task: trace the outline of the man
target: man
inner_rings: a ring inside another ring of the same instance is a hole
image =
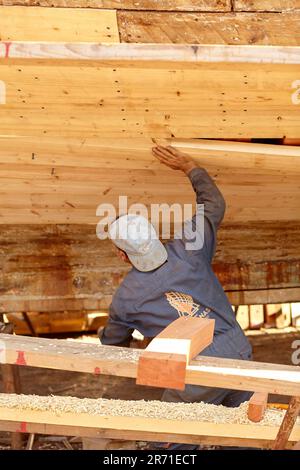
[[[209,356],[251,360],[251,346],[237,322],[230,304],[212,269],[211,264],[215,249],[217,231],[225,213],[225,202],[220,192],[204,168],[199,168],[190,156],[170,147],[153,147],[153,153],[160,162],[175,170],[181,170],[187,175],[196,193],[197,204],[204,204],[204,223],[200,225],[196,215],[190,223],[195,232],[201,235],[203,243],[196,249],[187,250],[186,239],[176,239],[164,245],[153,235],[154,228],[143,217],[135,215],[122,216],[112,223],[109,229],[109,236],[117,247],[120,258],[132,264],[132,268],[113,297],[108,322],[100,337],[101,343],[107,345],[127,345],[135,328],[146,337],[153,338],[180,315],[193,315],[215,319],[215,333],[213,343],[200,354]],[[210,387],[187,385],[184,391],[166,390],[162,397],[163,401],[204,402],[234,407],[249,399],[251,393]]]

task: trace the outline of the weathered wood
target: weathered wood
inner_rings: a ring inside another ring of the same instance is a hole
[[[75,344],[66,340],[60,340],[0,335],[1,362],[5,363],[72,371],[136,378],[138,360],[143,351],[137,349],[132,349],[83,343]],[[197,385],[203,385],[224,388],[290,395],[294,395],[299,392],[300,376],[299,367],[263,363],[257,362],[199,356],[186,367],[186,383]]]
[[[17,7],[0,7],[0,41],[48,41],[57,42],[61,41],[72,42],[96,42],[119,43],[119,38],[116,11],[83,9],[63,8],[39,8]]]
[[[28,312],[28,316],[34,328],[34,330],[37,335],[46,334],[50,334],[68,332],[72,332],[97,331],[99,327],[106,325],[108,314],[105,312],[90,313],[81,311],[65,311],[57,312],[51,311],[51,313],[39,312]],[[22,313],[8,313],[7,316],[8,320],[14,324],[14,329],[16,334],[25,335],[31,335],[32,333],[29,329],[27,324],[24,322]]]
[[[44,333],[54,327],[59,318],[55,313],[60,311],[105,310],[109,307],[112,295],[128,271],[127,265],[121,263],[115,254],[110,241],[101,241],[96,238],[94,226],[74,225],[44,225],[38,226],[2,225],[0,233],[0,278],[1,286],[0,311],[12,313],[26,311],[33,312],[50,311],[54,313],[53,326],[47,326],[47,319],[41,318]],[[223,225],[219,231],[217,252],[214,262],[214,268],[233,305],[240,305],[297,301],[300,297],[299,265],[300,223],[289,223],[283,224],[265,223]],[[60,320],[69,325],[70,315]]]
[[[161,333],[154,338],[139,358],[136,384],[183,390],[185,387],[186,366],[192,359],[213,342],[215,320],[184,316],[177,319],[166,327]]]
[[[300,10],[300,0],[235,0],[234,5],[235,10],[248,11],[279,11],[277,12],[286,11],[291,11]]]
[[[293,396],[290,401],[288,410],[286,412],[275,441],[273,449],[276,450],[281,450],[285,449],[287,443],[292,432],[298,416],[300,411],[300,396]]]
[[[147,0],[141,0],[138,2],[135,0],[72,0],[72,3],[68,0],[0,0],[0,5],[18,5],[50,7],[94,8],[101,9],[143,10],[167,10],[171,11],[175,10],[188,11],[217,11],[222,12],[231,10],[231,0]]]
[[[248,419],[254,422],[258,422],[262,420],[266,409],[267,408],[268,394],[266,393],[257,392],[252,395],[252,396],[249,401],[248,410]]]
[[[280,45],[287,46],[300,45],[300,37],[299,28],[300,14],[295,12],[284,13],[279,15],[275,13],[268,14],[264,13],[230,13],[217,15],[208,13],[204,14],[194,13],[169,13],[147,12],[133,12],[123,11],[118,13],[118,21],[121,41],[131,43],[167,43],[190,44],[226,44],[239,45],[243,44]]]
[[[281,310],[279,314],[279,315],[276,316],[276,327],[279,328],[284,328],[290,326],[291,322],[291,308],[289,303],[283,303],[285,304],[281,304]]]

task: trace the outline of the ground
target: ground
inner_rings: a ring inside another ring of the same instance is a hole
[[[132,399],[152,399],[150,400],[160,399],[162,391],[161,389],[139,386],[136,385],[134,379],[121,378],[109,376],[93,376],[89,374],[33,368],[29,367],[20,368],[22,388],[22,392],[26,394],[34,394],[45,395],[49,394],[96,398],[99,397],[107,398]],[[293,352],[292,345],[293,341],[300,338],[300,333],[292,332],[286,333],[276,332],[274,335],[268,332],[252,335],[249,337],[253,347],[254,360],[264,362],[268,362],[292,365],[291,358]],[[80,440],[76,439],[64,439],[59,437],[37,436],[35,440],[34,448],[43,449],[67,449],[70,445],[75,449],[81,447]],[[9,433],[0,433],[0,449],[9,449]],[[272,402],[288,402],[288,397],[275,395],[268,399]],[[0,393],[2,390],[2,382],[0,379]]]

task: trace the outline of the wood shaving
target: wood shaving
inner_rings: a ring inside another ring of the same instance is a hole
[[[202,402],[198,403],[173,403],[157,401],[133,400],[128,401],[120,400],[79,398],[75,397],[53,396],[21,395],[11,394],[0,394],[0,416],[1,414],[1,407],[14,408],[20,410],[49,411],[56,415],[60,415],[63,413],[86,413],[90,415],[109,416],[118,416],[135,417],[184,421],[200,421],[221,424],[231,423],[232,424],[254,424],[247,418],[248,402],[244,402],[237,408],[231,408],[220,405],[207,404]],[[264,418],[255,425],[274,426],[280,426],[285,411],[276,409],[267,409]],[[300,425],[299,417],[296,425]]]

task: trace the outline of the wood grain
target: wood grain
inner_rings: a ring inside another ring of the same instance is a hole
[[[121,11],[117,14],[121,42],[132,43],[163,43],[186,44],[217,44],[240,45],[244,44],[253,45],[258,44],[265,45],[300,46],[299,24],[300,14],[294,11],[280,14],[274,13],[229,13],[225,14],[195,13],[138,12]]]
[[[175,10],[188,11],[230,11],[231,7],[231,0],[147,0],[141,0],[138,2],[135,0],[72,0],[71,2],[68,0],[0,0],[0,5],[18,5],[50,7],[61,7],[84,8],[111,9],[134,10],[167,10],[171,11]]]
[[[119,38],[116,11],[66,8],[30,8],[25,7],[0,7],[0,41],[46,41],[57,42],[62,41],[71,42],[96,42],[119,43]]]
[[[284,11],[291,11],[300,10],[300,0],[235,0],[235,4],[234,6],[235,10],[250,11],[275,11],[279,12]]]
[[[138,360],[143,351],[136,349],[123,348],[112,346],[105,346],[86,343],[76,343],[65,340],[11,336],[0,334],[1,347],[5,352],[1,356],[2,363],[25,365],[29,366],[91,373],[95,373],[95,368],[100,369],[101,373],[108,375],[137,378]],[[230,359],[212,358],[200,355],[187,366],[185,382],[189,384],[262,392],[289,395],[294,395],[299,391],[300,377],[299,367]],[[22,361],[18,360],[22,351]]]

